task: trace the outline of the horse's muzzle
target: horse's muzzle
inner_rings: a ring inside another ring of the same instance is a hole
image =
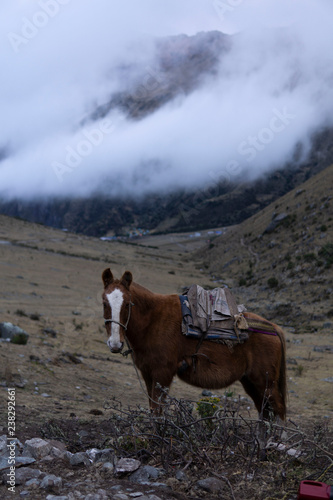
[[[118,347],[112,346],[109,345],[110,351],[113,353],[121,353],[122,350],[124,346],[124,343],[120,343],[122,344]]]

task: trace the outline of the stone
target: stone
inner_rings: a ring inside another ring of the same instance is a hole
[[[109,462],[104,462],[103,465],[103,469],[107,471],[112,471],[114,470],[114,466],[113,463]]]
[[[62,487],[62,478],[56,476],[52,474],[48,475],[46,475],[41,482],[40,487],[47,490],[48,489],[52,489],[56,491],[60,490]]]
[[[182,470],[178,470],[175,475],[176,479],[179,481],[187,481],[188,479],[186,474]]]
[[[116,474],[121,474],[126,473],[133,472],[139,468],[141,464],[142,463],[138,460],[129,458],[121,458],[118,462],[115,469]]]
[[[29,465],[35,462],[36,461],[33,457],[16,456],[15,458],[15,462],[16,468],[20,466],[21,465]],[[3,470],[9,469],[10,465],[8,462],[8,457],[0,457],[0,471],[5,471]]]
[[[6,455],[8,450],[7,445],[7,435],[4,435],[0,436],[0,456],[2,456]]]
[[[77,452],[70,457],[69,461],[71,465],[78,465],[82,464],[87,466],[90,465],[90,461],[88,457],[85,452]]]
[[[94,448],[87,450],[86,453],[90,461],[94,463],[97,462],[110,462],[114,463],[114,459],[115,457],[113,450],[110,448],[108,448],[101,450]]]
[[[50,454],[53,457],[57,458],[61,458],[62,459],[66,457],[66,450],[63,450],[57,447],[53,446],[52,446]]]
[[[33,438],[31,439],[26,441],[24,445],[23,454],[25,454],[25,453],[38,460],[44,457],[49,454],[52,448],[52,445],[48,442],[40,438]]]
[[[28,342],[29,334],[19,327],[9,322],[3,322],[1,323],[0,324],[0,336],[2,339],[6,339],[10,341],[12,343],[21,344],[25,345]]]
[[[19,468],[15,470],[15,484],[18,485],[24,484],[28,481],[35,478],[39,478],[40,477],[42,473],[40,470],[31,468],[29,467],[22,467],[24,468]]]
[[[46,500],[68,500],[69,497],[67,496],[60,496],[49,494],[48,496],[47,494]]]
[[[150,479],[155,480],[160,476],[160,471],[154,467],[146,465],[141,467],[134,472],[129,476],[129,480],[134,483],[143,484],[148,484]]]
[[[202,489],[210,493],[214,493],[218,492],[223,489],[225,485],[224,482],[218,479],[213,477],[208,478],[197,481],[196,485]]]
[[[84,500],[103,500],[101,499],[106,498],[105,496],[98,493],[90,493],[84,497]]]
[[[57,331],[56,331],[51,328],[44,328],[43,330],[43,334],[50,336],[53,338],[56,338],[57,336]]]
[[[38,487],[40,484],[40,480],[37,479],[37,478],[33,478],[29,480],[25,483],[25,486],[34,486]]]

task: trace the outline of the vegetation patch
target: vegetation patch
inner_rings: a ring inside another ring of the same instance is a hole
[[[164,469],[163,483],[174,477],[180,469],[186,477],[181,481],[174,482],[172,487],[187,498],[198,498],[197,481],[214,476],[224,481],[224,489],[217,494],[227,500],[236,498],[277,499],[295,497],[301,480],[305,479],[333,483],[332,454],[331,445],[333,433],[328,421],[318,419],[306,428],[302,428],[290,421],[284,426],[264,422],[240,414],[240,401],[233,398],[202,398],[197,403],[168,397],[163,414],[157,418],[147,409],[125,407],[116,400],[105,402],[104,409],[110,416],[97,424],[75,420],[47,421],[42,427],[42,436],[47,439],[59,439],[65,442],[71,452],[84,451],[89,448],[111,448],[117,458],[134,458],[145,464]],[[258,435],[259,425],[265,425],[267,437],[266,456],[263,462]],[[217,498],[212,493],[210,498]]]

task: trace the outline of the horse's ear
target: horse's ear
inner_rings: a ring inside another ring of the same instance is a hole
[[[132,273],[128,271],[125,271],[121,279],[121,282],[128,290],[132,282],[133,276],[132,278]]]
[[[104,270],[102,274],[102,279],[105,288],[112,283],[113,283],[114,280],[113,275],[110,269],[111,268],[108,268]]]

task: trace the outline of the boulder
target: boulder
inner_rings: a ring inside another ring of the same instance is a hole
[[[46,456],[51,452],[52,446],[49,442],[44,440],[40,438],[33,438],[31,439],[26,441],[24,447],[23,453],[29,455],[34,458],[36,459],[40,459]]]
[[[0,338],[5,339],[3,340],[8,340],[12,343],[19,344],[23,344],[23,345],[27,344],[29,336],[28,333],[19,327],[9,322],[3,322],[1,323],[0,324]]]

